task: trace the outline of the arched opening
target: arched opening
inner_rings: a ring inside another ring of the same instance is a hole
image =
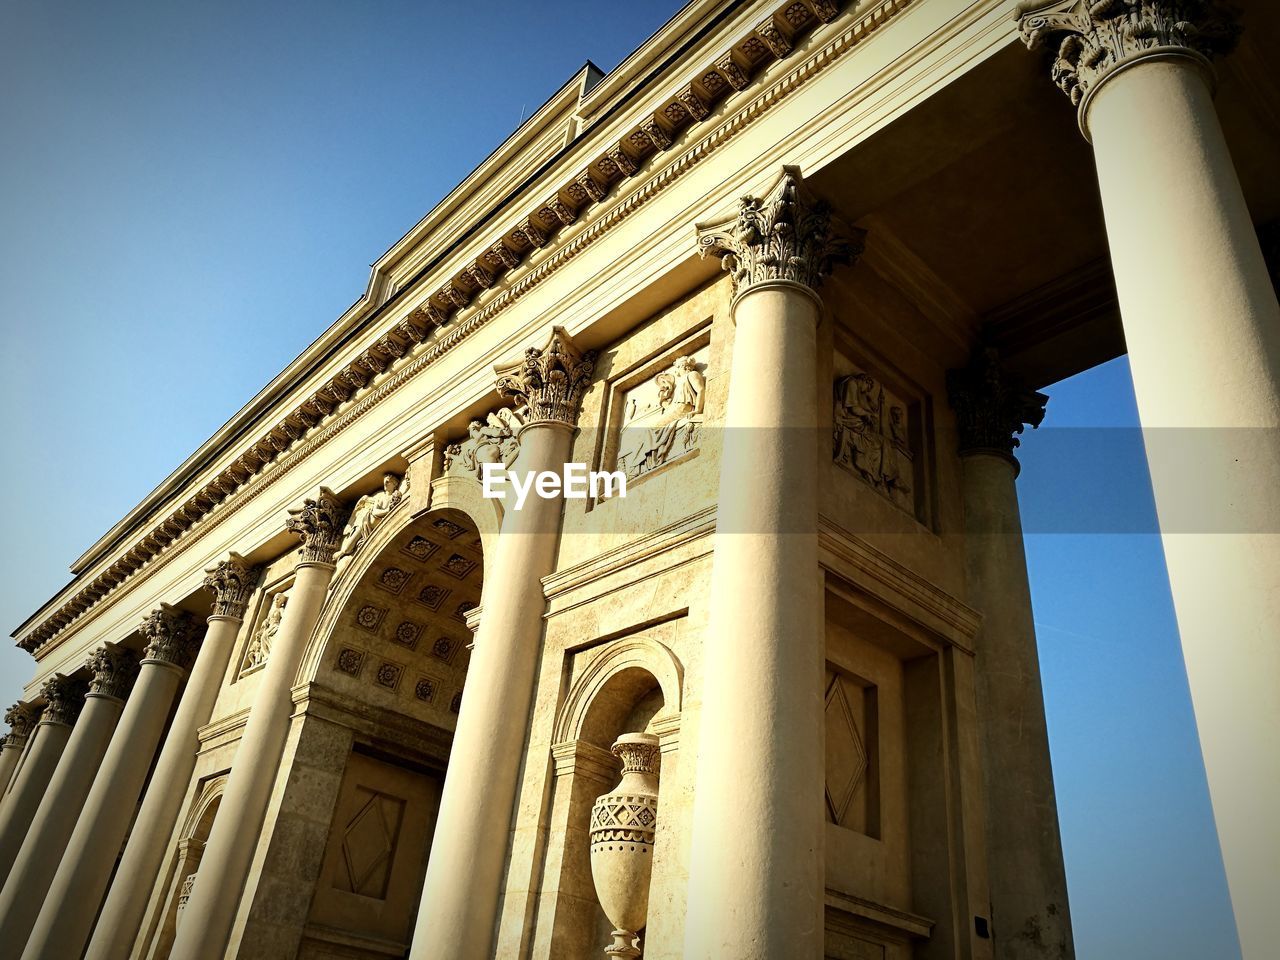
[[[297,816],[317,857],[313,875],[294,881],[312,886],[297,954],[298,958],[392,954],[409,949],[453,736],[464,690],[481,596],[484,555],[479,525],[464,511],[446,507],[412,518],[392,515],[374,532],[335,582],[301,675],[308,692],[289,781],[298,785],[296,798],[285,793],[279,822]],[[275,883],[287,881],[283,868],[272,876]]]

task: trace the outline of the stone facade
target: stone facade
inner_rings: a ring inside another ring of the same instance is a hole
[[[687,957],[1063,960],[1074,955],[1014,478],[1018,435],[1045,417],[1044,385],[1120,350],[1123,318],[1145,420],[1175,401],[1136,373],[1153,356],[1143,282],[1118,245],[1157,242],[1134,224],[1116,118],[1144,103],[1175,162],[1187,115],[1150,106],[1140,85],[1165,82],[1206,119],[1209,62],[1235,41],[1209,2],[1025,3],[1016,22],[998,4],[908,0],[719,3],[695,1],[611,75],[587,67],[376,266],[366,296],[301,358],[294,386],[251,410],[82,559],[74,580],[16,634],[37,665],[0,750],[0,939],[25,960],[76,955],[95,960]],[[1221,201],[1213,276],[1241,294],[1215,315],[1216,335],[1243,342],[1277,315],[1232,172],[1212,162],[1197,175]],[[625,475],[627,495],[530,499],[522,509],[482,494],[485,465],[556,471],[568,462]],[[1107,225],[1054,192],[1011,187],[1010,144],[1046,142],[1045,162],[1091,191],[1095,174],[1064,103],[1043,106],[1052,81],[1070,95],[1095,150]],[[1276,828],[1237,802],[1209,747],[1225,733],[1251,738],[1196,681],[1201,662],[1188,653],[1215,803],[1266,839]],[[1260,857],[1222,832],[1243,943],[1251,960],[1280,935],[1252,893]],[[1159,275],[1167,329],[1225,364],[1174,297],[1190,270]],[[1188,652],[1204,638],[1194,577],[1169,560]],[[1215,545],[1218,564],[1274,577],[1274,537],[1241,553]],[[1111,239],[1119,298],[1099,306],[1087,258]],[[1274,628],[1256,590],[1237,605],[1238,635]],[[1027,118],[1028,132],[968,127],[964,113]],[[1018,40],[1057,47],[1049,75],[1037,77]],[[977,185],[971,227],[956,219],[954,183]],[[1165,237],[1195,235],[1174,203],[1161,206]],[[1002,247],[1004,260],[942,236],[944,226]],[[1280,802],[1273,770],[1257,774],[1262,797]],[[1274,393],[1233,409],[1280,410]],[[1200,129],[1226,157],[1217,123]],[[1047,217],[1069,225],[1044,244]]]

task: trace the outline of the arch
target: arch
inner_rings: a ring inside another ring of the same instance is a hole
[[[593,709],[598,705],[600,693],[630,672],[643,672],[656,680],[663,696],[663,715],[679,715],[682,709],[683,668],[675,654],[660,641],[644,636],[633,636],[608,643],[570,690],[555,726],[553,742],[557,744],[588,739],[587,732]]]
[[[179,836],[181,840],[196,839],[202,841],[208,837],[223,795],[229,775],[224,773],[209,780],[204,786],[188,814]]]
[[[465,514],[471,521],[480,535],[485,567],[485,577],[489,574],[490,558],[496,554],[496,542],[500,532],[503,518],[502,500],[483,497],[481,484],[469,476],[445,475],[431,481],[431,496],[430,505],[432,510],[452,509]]]

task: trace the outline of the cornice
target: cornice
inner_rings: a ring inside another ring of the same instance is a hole
[[[858,12],[854,21],[678,156],[653,172],[647,166],[711,116],[720,102],[748,88],[768,66],[787,57],[810,32],[840,15],[839,5],[829,0],[797,0],[779,5],[665,98],[657,108],[640,115],[628,134],[604,145],[548,198],[476,248],[484,251],[448,274],[406,288],[382,305],[388,317],[400,317],[369,337],[352,359],[308,388],[303,399],[235,457],[223,459],[224,466],[78,590],[71,585],[14,633],[20,647],[34,654],[145,566],[166,563],[202,538],[339,432],[532,290],[908,6],[915,0],[883,0]],[[616,186],[644,172],[649,179],[606,209],[519,278],[486,296],[493,283],[540,246],[553,245],[555,232],[607,201]],[[412,309],[398,306],[400,296],[433,290]],[[547,227],[540,245],[530,239],[533,224]],[[730,78],[731,63],[743,71],[744,83]],[[68,593],[57,609],[41,619],[41,613]],[[500,244],[511,257],[492,254]],[[478,307],[463,320],[459,312]]]

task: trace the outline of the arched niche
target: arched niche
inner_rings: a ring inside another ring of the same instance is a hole
[[[613,641],[605,645],[573,684],[557,719],[553,741],[557,745],[584,741],[606,751],[618,734],[635,731],[622,729],[627,718],[656,685],[661,695],[661,710],[653,718],[660,736],[678,732],[678,720],[682,707],[683,670],[679,661],[671,650],[655,639],[641,635]]]

